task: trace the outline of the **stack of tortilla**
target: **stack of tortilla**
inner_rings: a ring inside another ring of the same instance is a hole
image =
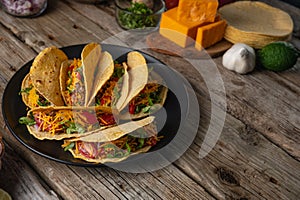
[[[229,41],[233,43],[244,43],[254,48],[259,49],[268,44],[272,42],[279,41],[285,41],[290,40],[293,29],[293,22],[289,14],[279,9],[273,7],[261,2],[253,1],[238,1],[233,3],[225,5],[218,10],[222,18],[226,20],[228,25],[225,32],[224,38]]]
[[[79,158],[87,161],[100,163],[107,162],[118,162],[134,154],[148,151],[158,140],[154,117],[149,115],[159,109],[164,103],[167,93],[167,89],[164,85],[161,77],[157,74],[153,76],[149,74],[146,60],[142,54],[136,51],[128,52],[126,61],[121,64],[115,62],[109,52],[103,51],[100,44],[90,43],[83,48],[80,58],[69,59],[64,52],[56,47],[49,47],[40,52],[34,60],[29,72],[23,80],[21,88],[22,99],[29,109],[27,116],[21,117],[19,122],[26,125],[29,133],[40,140],[63,140],[63,148],[70,151],[75,158]]]

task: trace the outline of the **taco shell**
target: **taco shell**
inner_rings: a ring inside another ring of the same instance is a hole
[[[154,103],[151,107],[148,112],[145,113],[141,111],[139,113],[131,114],[129,113],[129,109],[123,109],[123,112],[121,112],[120,117],[120,119],[137,119],[145,117],[156,112],[161,108],[162,108],[164,104],[167,97],[168,89],[165,82],[161,76],[157,73],[153,71],[150,71],[148,77],[148,81],[145,87],[147,87],[147,84],[155,84],[159,85],[160,88],[158,96],[159,102]],[[134,99],[136,97],[133,97],[130,101]]]
[[[100,89],[111,76],[113,74],[114,68],[114,62],[112,57],[111,54],[106,51],[101,54],[101,56],[99,62],[96,67],[95,72],[95,79],[87,80],[93,82],[94,82],[93,89],[89,98],[87,105],[90,105],[95,102],[93,102],[97,93]]]
[[[69,150],[73,156],[73,157],[77,159],[81,159],[88,162],[99,163],[109,163],[107,162],[114,163],[120,162],[124,160],[125,160],[131,156],[136,155],[142,153],[148,152],[150,150],[151,146],[147,146],[145,147],[140,149],[134,152],[129,154],[129,155],[119,158],[107,158],[109,157],[103,158],[97,158],[99,159],[92,158],[88,158],[80,154],[75,152],[75,151],[71,149]]]
[[[71,64],[74,61],[68,60],[64,61],[61,65],[59,80],[60,82],[60,90],[64,101],[67,106],[71,106],[71,104],[68,99],[69,99],[66,93],[67,91],[67,81],[68,77],[67,72],[68,74],[68,68]]]
[[[122,124],[105,129],[100,131],[94,131],[89,133],[91,134],[88,135],[79,137],[72,139],[68,140],[71,142],[77,141],[94,142],[105,142],[115,140],[125,135],[151,123],[155,120],[153,116],[149,116],[149,117],[142,119],[138,121],[132,121]]]
[[[129,134],[132,132],[153,122],[154,118],[155,117],[150,117],[137,121],[133,121],[100,131],[97,133],[69,140],[67,141],[70,142],[85,142],[89,143],[89,142],[93,143],[94,142],[106,144],[111,144],[111,141],[116,140],[127,134]],[[87,157],[81,154],[76,150],[70,149],[69,150],[72,154],[74,158],[78,158],[84,160],[88,162],[102,163],[111,162],[119,162],[124,160],[133,155],[135,155],[141,153],[147,152],[152,147],[147,145],[133,152],[131,152],[120,157],[113,157],[93,158]]]
[[[30,69],[30,77],[34,86],[39,92],[43,96],[50,102],[57,106],[63,106],[64,102],[60,92],[60,85],[59,80],[61,63],[68,59],[65,53],[61,50],[56,47],[52,46],[45,49],[38,54],[34,60]]]
[[[122,106],[120,106],[120,110],[122,110],[128,104],[130,100],[138,94],[144,87],[147,83],[148,79],[148,68],[144,56],[140,53],[136,51],[133,51],[128,53],[127,57],[127,61],[129,78],[129,88],[127,96]]]
[[[122,78],[123,79],[118,81],[122,81],[122,87],[120,92],[120,96],[115,105],[115,108],[119,111],[121,110],[122,106],[126,100],[129,90],[129,77],[128,70],[127,72],[128,67],[126,63],[126,62],[121,63],[123,64],[124,69],[124,73],[122,77]]]
[[[32,126],[27,125],[27,128],[30,134],[31,134],[36,138],[40,140],[48,139],[51,140],[61,140],[67,138],[72,138],[85,136],[103,129],[110,127],[111,125],[104,126],[100,126],[98,123],[98,126],[93,128],[96,130],[91,130],[86,132],[80,133],[75,133],[69,134],[65,132],[64,133],[54,134],[48,131],[40,131],[38,130],[36,125],[32,125]],[[99,112],[107,114],[112,114],[112,112],[110,108],[104,107],[96,107],[98,108],[92,107],[87,108],[81,107],[48,107],[44,108],[42,107],[38,107],[40,108],[36,108],[29,110],[27,116],[29,116],[34,112],[50,113],[53,112],[61,112],[70,111],[72,116],[73,117],[77,116],[79,115],[74,115],[72,114],[75,110],[75,112],[85,111],[89,111],[91,112],[91,116],[89,117],[96,118],[96,110]],[[81,121],[83,117],[79,117],[75,119],[74,118],[74,123]],[[64,126],[64,124],[60,123],[57,125]],[[69,120],[64,120],[67,121]]]
[[[81,54],[81,58],[83,66],[83,73],[86,90],[85,93],[85,106],[87,106],[89,97],[90,97],[92,92],[94,80],[94,75],[95,71],[97,68],[100,61],[101,53],[102,49],[100,45],[96,43],[88,43],[83,49]]]

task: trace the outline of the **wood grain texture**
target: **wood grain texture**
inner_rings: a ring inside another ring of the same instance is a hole
[[[0,172],[0,187],[6,191],[11,195],[13,199],[20,199],[20,197],[24,197],[21,199],[37,199],[41,200],[46,199],[53,200],[57,200],[61,197],[53,190],[47,186],[47,185],[33,170],[10,146],[6,146],[6,150],[3,159],[3,166]]]

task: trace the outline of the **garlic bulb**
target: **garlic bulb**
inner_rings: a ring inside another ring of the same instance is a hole
[[[253,48],[245,44],[241,43],[236,43],[229,49],[224,53],[222,61],[223,66],[228,69],[236,72],[241,74],[245,74],[251,72],[255,67],[255,63],[256,59],[255,52]]]

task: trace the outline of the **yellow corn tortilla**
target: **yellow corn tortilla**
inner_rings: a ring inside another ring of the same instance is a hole
[[[29,93],[32,92],[36,93],[36,92],[41,95],[32,84],[30,79],[30,75],[28,73],[24,78],[21,85],[21,92],[22,100],[26,106],[30,108],[39,107],[39,105],[37,105],[37,101],[40,99],[30,99],[30,97]],[[26,89],[30,88],[31,88],[29,92],[25,92]],[[53,105],[53,103],[49,102],[49,106]],[[44,97],[43,97],[43,98],[47,99]],[[48,99],[47,101],[49,101]]]
[[[81,58],[83,67],[83,73],[86,90],[85,93],[85,106],[87,106],[87,103],[91,93],[92,93],[92,91],[94,80],[94,73],[97,67],[100,60],[101,53],[102,49],[100,45],[96,43],[88,43],[83,49],[81,54]]]
[[[60,85],[59,81],[60,67],[62,62],[68,59],[65,53],[61,50],[56,47],[52,46],[45,49],[38,54],[34,60],[30,69],[30,77],[34,86],[40,93],[42,95],[49,101],[53,103],[54,105],[59,106],[63,106],[64,102],[60,92]]]
[[[30,87],[30,76],[28,73],[24,78],[21,85],[21,91],[25,90],[25,89]],[[21,93],[22,99],[22,100],[25,104],[27,107],[31,108],[33,107],[29,102],[28,94],[24,92]]]
[[[67,106],[72,106],[70,105],[69,104],[67,98],[68,100],[68,98],[65,93],[66,93],[67,87],[68,72],[68,68],[72,63],[74,61],[70,60],[66,60],[68,61],[64,61],[61,66],[60,73],[60,79],[59,77],[60,85],[60,90],[64,101]]]
[[[106,51],[102,53],[100,58],[99,63],[97,63],[95,74],[95,79],[87,80],[93,82],[94,82],[93,88],[87,104],[88,105],[90,106],[93,102],[97,93],[100,89],[111,76],[113,74],[114,68],[114,62],[112,57],[111,54]]]
[[[265,3],[256,1],[239,1],[222,6],[219,11],[222,18],[225,19],[228,25],[225,31],[224,38],[229,41],[233,43],[244,43],[249,45],[255,48],[260,48],[271,42],[281,40],[289,40],[293,30],[293,23],[292,19],[289,14],[277,8],[271,6]]]
[[[72,142],[82,141],[85,142],[105,142],[109,143],[111,141],[116,140],[127,134],[131,133],[132,132],[153,122],[154,118],[153,115],[152,117],[148,117],[138,121],[133,121],[106,129],[105,130],[101,130],[89,135],[76,138],[67,140],[67,141]],[[124,160],[133,155],[146,152],[152,147],[150,146],[146,146],[142,148],[123,157],[119,158],[88,158],[78,153],[72,149],[68,149],[72,154],[74,158],[76,158],[84,160],[88,162],[102,163],[111,162],[119,162]]]
[[[129,77],[128,70],[127,72],[128,67],[126,63],[127,62],[123,62],[122,64],[124,68],[124,74],[122,78],[122,87],[120,93],[120,97],[117,101],[115,105],[115,108],[119,111],[121,110],[122,106],[126,100],[128,94],[129,88]]]
[[[148,79],[148,69],[146,61],[143,55],[137,51],[133,51],[128,53],[127,57],[127,61],[129,78],[129,86],[128,93],[126,99],[123,104],[123,105],[120,106],[119,110],[122,110],[128,104],[130,100],[138,94],[144,87],[147,83]]]
[[[67,138],[74,138],[83,136],[91,134],[107,128],[111,126],[112,125],[99,127],[95,130],[83,133],[74,133],[70,134],[64,133],[53,135],[51,133],[44,131],[39,131],[33,126],[31,126],[27,125],[27,128],[30,134],[34,136],[36,138],[40,140],[48,139],[51,140],[61,140]],[[28,111],[27,116],[29,116],[31,112],[48,112],[54,110],[58,111],[69,110],[95,111],[98,110],[101,112],[106,113],[112,113],[112,109],[105,107],[88,107],[90,108],[82,107],[68,107],[63,106],[59,107],[44,107],[34,108]]]
[[[145,147],[140,149],[128,155],[121,158],[106,158],[98,159],[88,158],[78,153],[77,153],[71,149],[69,149],[74,158],[81,159],[88,162],[99,163],[109,163],[107,162],[115,163],[120,162],[124,160],[125,160],[131,156],[136,155],[142,153],[144,153],[150,150],[151,146],[147,146]]]
[[[159,103],[156,103],[152,105],[150,111],[146,113],[141,112],[136,114],[130,114],[127,109],[122,110],[125,111],[120,114],[120,119],[137,119],[145,117],[156,112],[161,108],[162,108],[164,104],[167,97],[168,89],[166,86],[166,84],[162,77],[157,73],[153,71],[151,71],[148,76],[148,80],[147,84],[150,83],[156,83],[162,86],[164,86],[163,87],[160,92],[159,96],[161,100]]]
[[[72,142],[76,141],[95,142],[103,142],[112,141],[117,139],[125,135],[151,123],[154,121],[154,116],[149,116],[149,117],[142,119],[138,121],[132,121],[122,124],[115,126],[102,130],[98,130],[90,132],[88,135],[77,137],[68,141]]]

